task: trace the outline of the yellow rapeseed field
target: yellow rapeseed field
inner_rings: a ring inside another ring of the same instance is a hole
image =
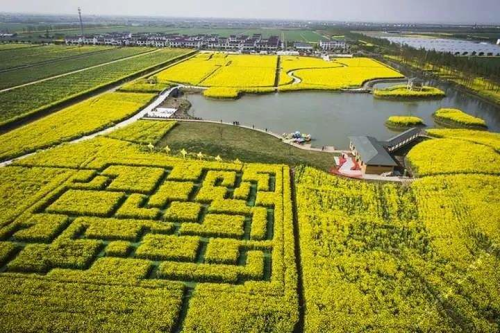
[[[418,117],[414,116],[392,116],[387,119],[386,123],[388,126],[405,127],[409,127],[413,126],[424,125],[424,123],[422,119]]]
[[[336,90],[350,88],[359,88],[366,81],[379,78],[403,78],[401,74],[384,64],[368,58],[339,59],[328,61],[319,58],[291,56],[283,56],[279,57],[266,55],[229,55],[221,53],[202,53],[180,64],[167,69],[157,75],[160,82],[181,84],[214,88],[229,88],[237,90],[238,94],[244,92],[259,93],[272,91],[277,82],[280,91],[301,90]],[[234,92],[229,95],[234,96]],[[230,97],[225,95],[221,97]],[[223,90],[215,90],[219,92]]]
[[[203,94],[204,96],[209,98],[226,99],[234,99],[238,97],[239,93],[240,92],[236,89],[232,88],[218,87],[213,87],[215,88],[210,88],[204,91]]]
[[[291,332],[298,320],[297,280],[290,173],[288,166],[186,159],[173,152],[148,149],[139,143],[155,139],[158,132],[172,126],[169,122],[143,120],[115,132],[113,138],[101,137],[40,152],[11,166],[0,169],[0,190],[10,193],[0,197],[0,279],[2,304],[17,311],[2,311],[0,331],[39,332],[94,331],[175,331],[175,327],[183,327],[183,332]]]
[[[45,148],[98,131],[131,116],[137,112],[154,98],[155,94],[114,92],[105,94],[79,103],[7,133],[0,137],[0,159],[4,160],[13,157]]]
[[[424,176],[446,174],[455,174],[459,173],[466,174],[473,174],[478,173],[500,175],[500,155],[493,149],[484,145],[453,138],[455,139],[432,139],[419,144],[410,151],[407,158],[415,174],[419,176]]]
[[[225,64],[225,58],[219,57],[207,57],[207,54],[199,54],[199,55],[177,65],[169,68],[159,73],[157,76],[160,82],[167,82],[180,83],[190,85],[200,85],[203,80],[208,76]]]
[[[281,61],[282,71],[288,73],[301,80],[299,84],[286,84],[284,80],[280,80],[280,91],[293,90],[336,90],[352,88],[359,88],[365,81],[381,78],[401,78],[404,76],[391,68],[377,61],[367,58],[358,58],[340,59],[329,61],[316,58],[296,57],[282,57]]]
[[[499,227],[499,195],[497,189],[500,184],[499,176],[473,175],[455,175],[431,176],[416,180],[407,186],[399,186],[392,184],[346,180],[307,167],[296,171],[297,205],[305,303],[305,332],[341,332],[345,330],[359,332],[371,330],[389,332],[425,331],[454,332],[458,326],[452,313],[442,310],[441,299],[461,313],[461,320],[470,331],[497,332],[498,325],[489,316],[491,309],[499,309],[498,286],[500,279],[494,245],[500,240]]]
[[[277,56],[265,56],[243,55],[230,55],[226,57],[226,64],[209,77],[203,82],[203,85],[214,87],[237,87],[241,88],[254,87],[270,87],[274,85],[276,75],[277,63]]]
[[[494,149],[498,152],[500,152],[500,133],[490,132],[485,131],[481,130],[459,129],[428,129],[427,132],[429,135],[440,138],[457,138],[463,140],[469,141],[482,144],[490,147]]]
[[[440,122],[444,123],[445,125],[471,127],[487,127],[486,123],[483,119],[475,117],[464,112],[458,109],[443,108],[438,110],[434,113],[435,119]]]
[[[278,56],[233,55],[227,55],[219,53],[209,54],[203,53],[178,65],[167,69],[158,75],[159,81],[185,84],[208,87],[238,88],[238,90],[243,91],[247,88],[266,87],[272,87],[275,81]]]
[[[446,96],[445,92],[435,87],[428,86],[424,86],[421,90],[411,90],[407,88],[407,85],[403,84],[381,89],[375,89],[373,92],[373,96],[377,98],[399,98],[397,99],[406,98],[440,98]]]

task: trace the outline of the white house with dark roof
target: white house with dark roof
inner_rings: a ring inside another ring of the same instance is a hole
[[[294,43],[294,49],[301,51],[311,52],[313,51],[313,47],[312,45],[307,43],[297,42],[298,43]]]
[[[333,40],[326,41],[320,40],[319,45],[321,49],[326,51],[330,50],[341,49],[346,49],[347,47],[347,42],[346,44],[345,40],[335,39],[331,39]]]
[[[393,171],[398,165],[388,152],[381,142],[379,142],[376,138],[369,136],[355,136],[353,137],[349,137],[351,151],[362,170],[363,174],[382,174]]]

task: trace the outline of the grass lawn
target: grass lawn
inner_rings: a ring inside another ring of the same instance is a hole
[[[248,129],[235,126],[209,123],[187,122],[179,122],[156,146],[162,148],[167,145],[175,152],[185,148],[188,152],[201,152],[207,155],[215,156],[219,155],[225,160],[233,160],[237,158],[244,162],[276,163],[285,164],[292,166],[306,164],[324,170],[328,170],[335,165],[334,154],[308,151],[299,149],[284,143],[278,139],[269,135]]]

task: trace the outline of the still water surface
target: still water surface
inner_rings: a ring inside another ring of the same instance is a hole
[[[444,107],[451,107],[458,108],[470,114],[485,119],[490,131],[500,132],[500,108],[458,91],[450,85],[433,82],[433,86],[438,86],[447,93],[447,97],[441,100],[397,101],[382,100],[376,99],[370,94],[364,94],[333,92],[304,92],[282,93],[266,95],[246,95],[235,101],[223,101],[206,99],[201,95],[188,95],[188,100],[193,104],[190,113],[194,116],[209,120],[222,120],[226,122],[238,121],[243,125],[251,125],[277,133],[300,131],[304,133],[309,133],[314,137],[313,146],[319,147],[329,145],[343,149],[347,148],[349,143],[348,136],[361,135],[370,135],[382,140],[389,138],[398,133],[387,128],[384,124],[388,117],[394,115],[414,115],[422,118],[428,127],[437,127],[433,120],[432,115],[437,109]],[[384,87],[390,84],[381,84],[376,87]]]

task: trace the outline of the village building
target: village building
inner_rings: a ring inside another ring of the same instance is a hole
[[[319,46],[322,50],[326,51],[335,50],[343,50],[347,49],[348,45],[347,44],[344,40],[336,39],[331,39],[333,40],[325,41],[321,41],[319,42]]]
[[[65,38],[66,45],[99,45],[122,46],[144,46],[161,47],[184,48],[208,49],[219,50],[253,52],[274,52],[280,49],[282,43],[278,36],[271,36],[268,38],[263,38],[261,34],[253,34],[251,37],[246,35],[237,36],[221,37],[216,34],[207,35],[203,34],[193,35],[195,36],[181,35],[176,33],[172,34],[164,34],[160,33],[152,34],[145,33],[141,34],[121,33],[110,33],[110,34],[90,36],[69,36]]]
[[[422,133],[421,129],[417,127],[407,130],[385,141],[380,141],[373,137],[369,136],[359,136],[349,137],[350,143],[350,149],[352,154],[355,158],[363,174],[381,175],[383,174],[392,173],[398,165],[391,155],[394,152],[412,143],[420,137]]]
[[[0,38],[11,38],[17,36],[17,33],[0,33]]]
[[[376,138],[369,136],[355,136],[353,137],[349,137],[350,143],[350,149],[358,164],[363,174],[375,174],[380,175],[386,173],[393,172],[395,167],[398,165],[385,148]]]
[[[297,51],[308,52],[312,52],[313,50],[314,49],[312,45],[307,43],[297,42],[298,43],[294,43],[294,49],[299,50]]]

